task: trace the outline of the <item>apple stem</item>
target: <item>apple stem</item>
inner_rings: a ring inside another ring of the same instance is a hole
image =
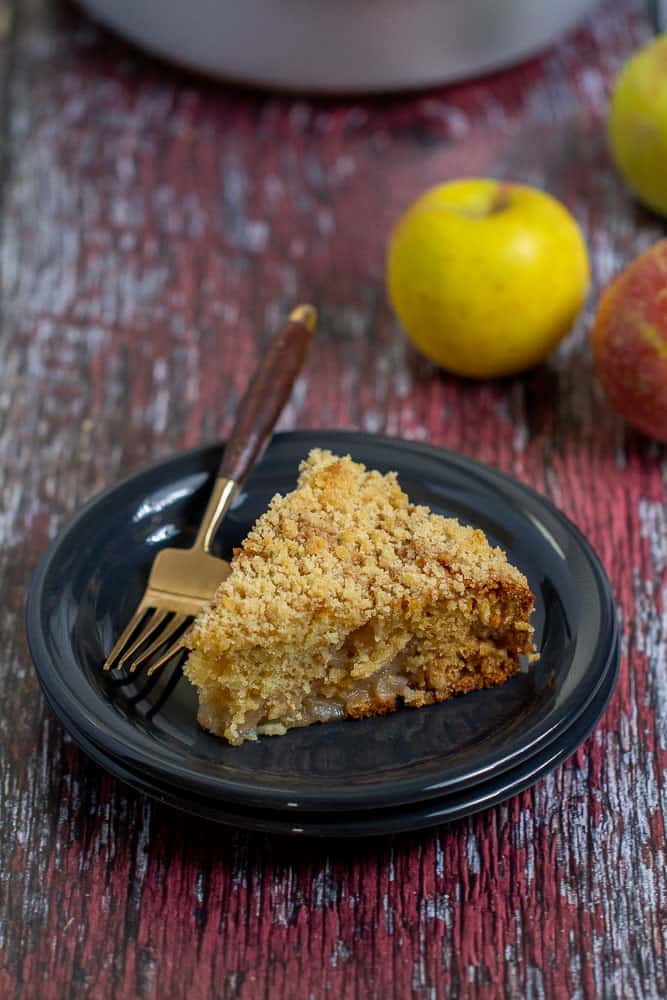
[[[504,210],[511,204],[511,185],[506,182],[499,182],[489,206],[489,214],[493,214]]]

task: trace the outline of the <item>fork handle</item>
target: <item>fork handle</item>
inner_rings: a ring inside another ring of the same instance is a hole
[[[240,487],[260,457],[270,439],[279,416],[287,401],[304,362],[316,323],[317,315],[313,306],[298,306],[290,315],[288,322],[270,343],[241,401],[235,423],[227,441],[219,473],[220,477],[233,480]]]
[[[316,310],[310,305],[300,305],[290,314],[288,322],[270,343],[242,398],[236,420],[226,444],[223,459],[203,518],[193,546],[208,552],[220,524],[239,489],[258,460],[269,441],[278,418],[290,394],[297,376],[303,365],[317,320]]]

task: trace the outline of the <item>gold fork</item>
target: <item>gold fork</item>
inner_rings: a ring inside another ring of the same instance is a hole
[[[219,527],[235,496],[269,441],[279,415],[285,404],[304,361],[317,320],[316,310],[310,305],[300,305],[290,314],[287,324],[271,342],[242,399],[236,421],[225,447],[223,458],[205,513],[193,545],[189,549],[167,548],[160,551],[153,562],[147,586],[137,608],[104,662],[104,670],[127,667],[131,673],[160,652],[159,658],[150,663],[149,674],[163,666],[178,652],[186,648],[186,632],[193,618],[230,572],[230,563],[211,554],[211,545]]]

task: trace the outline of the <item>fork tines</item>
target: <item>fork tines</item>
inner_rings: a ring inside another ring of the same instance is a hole
[[[115,643],[104,663],[104,670],[127,668],[131,674],[139,667],[150,662],[148,675],[164,666],[176,653],[185,649],[184,637],[192,617],[153,607],[147,603],[141,602],[127,625]],[[159,658],[149,662],[159,653]],[[138,632],[139,626],[143,626]]]

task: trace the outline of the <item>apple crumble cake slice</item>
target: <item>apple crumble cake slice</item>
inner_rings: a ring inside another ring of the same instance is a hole
[[[313,450],[301,467],[297,488],[286,496],[276,495],[232,559],[232,572],[194,622],[185,673],[199,692],[199,724],[235,745],[259,735],[281,735],[289,728],[351,716],[357,718],[394,711],[400,701],[416,708],[465,692],[502,683],[519,669],[519,653],[533,654],[530,614],[535,601],[524,576],[508,562],[502,551],[489,545],[482,531],[463,526],[411,503],[392,472],[385,475],[327,451]]]

